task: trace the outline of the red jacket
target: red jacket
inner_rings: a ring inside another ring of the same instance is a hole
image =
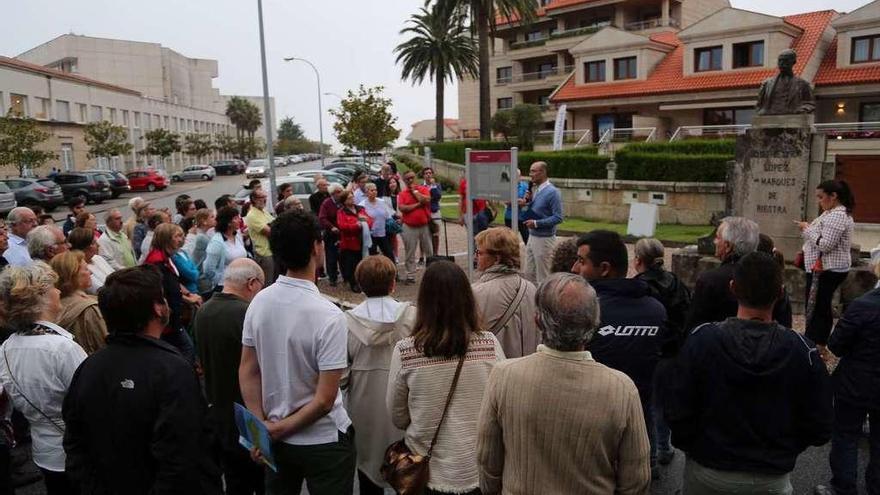
[[[357,211],[357,215],[353,214],[345,208],[340,208],[337,213],[336,223],[340,231],[340,239],[339,250],[360,251],[362,248],[362,241],[363,231],[358,218],[364,218],[367,222],[369,227],[372,227],[373,220],[364,210],[362,206],[356,206]]]

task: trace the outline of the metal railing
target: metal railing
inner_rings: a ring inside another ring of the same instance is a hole
[[[814,124],[814,131],[837,139],[875,139],[880,138],[880,122],[852,122],[848,123],[818,123]]]
[[[655,140],[656,136],[656,127],[641,127],[639,128],[612,128],[608,129],[603,133],[598,142],[601,145],[608,144],[614,142],[621,142],[634,141],[638,140],[647,142]]]
[[[752,126],[749,124],[743,124],[739,125],[715,125],[693,126],[680,126],[671,137],[669,141],[675,141],[683,139],[698,137],[713,137],[732,136],[742,134]]]
[[[591,130],[581,130],[565,130],[562,134],[562,142],[563,148],[570,148],[582,146],[588,146],[593,144],[588,137],[591,136]],[[538,131],[535,142],[539,144],[552,144],[555,132],[552,130]]]
[[[588,35],[595,33],[603,27],[611,25],[611,21],[590,26],[568,29],[560,31],[556,31],[549,36],[551,40]]]
[[[553,67],[550,69],[541,71],[516,74],[511,77],[508,83],[539,81],[557,76],[569,74],[574,68],[574,66],[566,66],[561,69],[558,67]]]
[[[546,36],[531,40],[519,41],[510,43],[510,50],[515,50],[544,45],[549,38],[550,37]]]
[[[625,30],[632,31],[636,31],[664,27],[679,27],[680,24],[678,20],[670,17],[665,25],[662,18],[651,19],[640,21],[629,22],[625,24]]]

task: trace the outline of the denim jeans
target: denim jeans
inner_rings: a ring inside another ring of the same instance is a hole
[[[304,479],[310,495],[336,495],[353,493],[356,464],[356,454],[353,428],[349,428],[348,432],[338,432],[338,442],[313,445],[293,445],[275,441],[272,447],[278,473],[266,468],[266,494],[271,495],[300,495]]]
[[[870,459],[866,469],[865,477],[868,495],[880,495],[880,409],[868,409],[835,398],[835,413],[830,454],[829,458],[832,475],[831,485],[839,495],[857,494],[858,464],[858,443],[862,434],[862,428],[867,414],[870,418]]]
[[[326,272],[328,277],[331,282],[337,282],[339,275],[339,251],[337,242],[338,240],[336,236],[325,234],[324,239],[325,258]]]

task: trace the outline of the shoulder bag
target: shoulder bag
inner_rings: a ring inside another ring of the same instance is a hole
[[[399,495],[419,495],[423,493],[430,478],[429,463],[440,429],[447,414],[454,392],[456,388],[467,352],[460,357],[441,417],[429,446],[427,454],[423,456],[415,453],[407,446],[404,439],[392,443],[386,450],[383,464],[380,469],[382,476]]]

